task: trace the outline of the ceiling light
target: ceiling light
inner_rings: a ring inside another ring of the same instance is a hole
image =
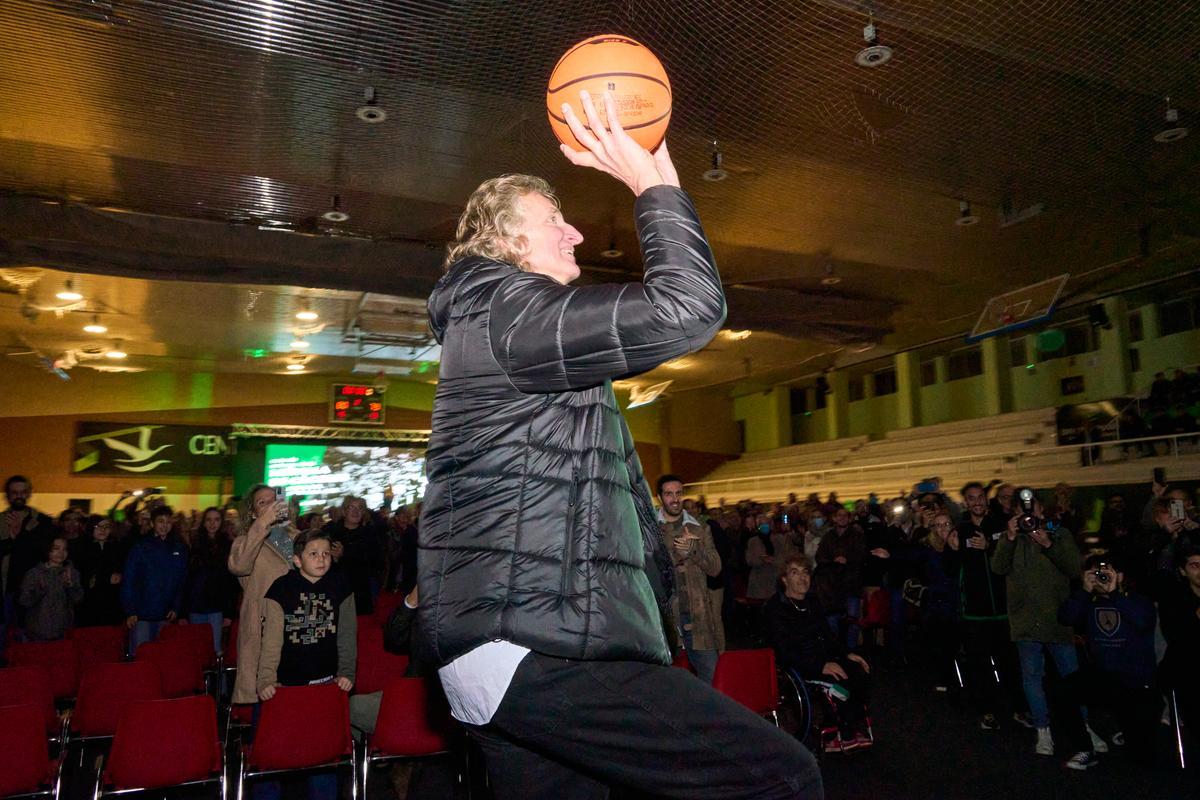
[[[358,119],[367,124],[377,124],[387,120],[387,112],[382,108],[376,105],[377,101],[376,94],[374,87],[367,87],[364,91],[364,97],[365,103],[357,108],[355,112]]]
[[[877,30],[872,16],[863,30],[863,37],[868,46],[858,52],[855,57],[855,61],[858,65],[869,68],[877,67],[886,63],[892,58],[893,52],[890,47],[880,44]]]
[[[616,259],[623,256],[623,251],[617,247],[614,236],[610,240],[608,248],[600,252],[601,257],[608,259]]]
[[[350,215],[340,209],[340,195],[333,195],[330,209],[321,214],[321,218],[326,221],[336,223],[344,222],[350,220]]]
[[[959,217],[955,220],[955,224],[962,227],[974,225],[979,222],[979,218],[973,214],[970,203],[965,200],[961,200],[959,204]]]
[[[306,365],[301,363],[291,363],[286,365],[286,370],[297,372],[306,370]]]
[[[311,345],[308,341],[301,337],[297,337],[288,344],[291,349],[306,349]]]
[[[728,176],[728,172],[722,168],[723,157],[718,147],[718,143],[715,139],[712,143],[711,164],[711,168],[703,173],[702,177],[705,181],[714,182],[719,182],[725,180]]]
[[[728,339],[732,341],[741,341],[749,338],[752,334],[752,330],[733,330],[727,329],[722,331],[722,334]]]
[[[834,274],[834,265],[832,261],[828,261],[825,266],[825,275],[820,281],[823,286],[830,287],[840,284],[842,280],[840,277]]]
[[[317,320],[319,318],[319,314],[315,311],[306,303],[295,315],[295,318],[299,320],[308,322]]]
[[[63,290],[59,291],[56,295],[57,299],[70,302],[75,302],[83,300],[83,295],[75,290],[72,279],[67,279]]]
[[[84,326],[83,331],[94,334],[103,334],[107,332],[108,328],[99,322],[98,315],[94,315],[91,322]]]
[[[1155,141],[1161,143],[1170,143],[1178,141],[1184,138],[1188,135],[1189,131],[1187,127],[1179,125],[1179,110],[1170,106],[1170,97],[1166,97],[1167,107],[1165,115],[1167,126],[1153,137]]]
[[[122,341],[118,340],[113,343],[113,347],[104,354],[108,358],[118,360],[127,358],[128,354],[122,349]]]

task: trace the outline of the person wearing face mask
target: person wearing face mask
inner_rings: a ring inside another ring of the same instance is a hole
[[[777,562],[777,537],[773,536],[770,518],[765,514],[759,514],[753,535],[747,540],[745,550],[745,561],[749,568],[746,596],[749,600],[763,602],[774,595],[779,574],[778,564],[782,564],[782,557]]]
[[[866,535],[859,526],[851,522],[850,511],[840,506],[832,515],[833,528],[826,536],[817,550],[818,575],[828,593],[829,605],[826,610],[832,627],[836,630],[840,628],[843,615],[847,618],[846,633],[847,648],[853,650],[859,645],[859,628],[857,621],[861,611],[862,581],[862,568],[866,553]]]
[[[825,517],[823,511],[816,510],[808,517],[807,528],[804,535],[803,550],[806,556],[815,562],[816,553],[828,530]]]

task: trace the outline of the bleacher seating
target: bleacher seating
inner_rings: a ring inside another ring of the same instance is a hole
[[[1100,464],[1083,467],[1078,447],[1058,447],[1054,407],[892,431],[877,440],[861,436],[750,453],[723,464],[699,482],[688,486],[689,494],[706,496],[711,504],[723,496],[728,501],[748,499],[764,502],[782,501],[791,492],[802,499],[813,491],[825,496],[832,491],[847,499],[864,497],[873,492],[890,497],[907,491],[922,478],[937,475],[951,491],[969,480],[1002,480],[1045,487],[1063,481],[1079,486],[1145,482],[1152,466],[1169,466],[1174,480],[1200,478],[1200,453],[1194,448],[1176,458],[1148,458],[1119,461],[1120,444],[1105,443],[1105,455]]]

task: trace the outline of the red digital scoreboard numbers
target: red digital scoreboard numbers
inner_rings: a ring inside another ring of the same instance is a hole
[[[329,415],[330,423],[384,426],[385,418],[385,406],[382,394],[373,386],[353,384],[333,384]]]

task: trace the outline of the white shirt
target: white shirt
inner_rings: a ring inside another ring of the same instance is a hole
[[[499,638],[481,645],[455,659],[437,670],[454,718],[463,723],[480,726],[489,722],[502,702],[516,670],[523,658],[531,651],[527,648]]]

